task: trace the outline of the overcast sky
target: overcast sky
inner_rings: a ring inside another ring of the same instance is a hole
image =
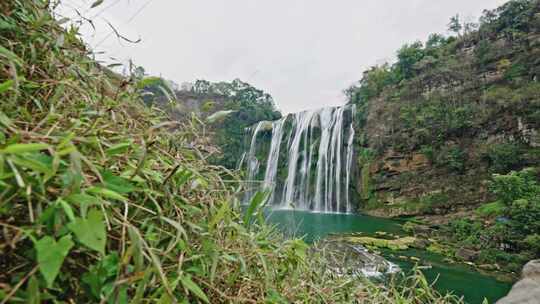
[[[483,9],[492,9],[507,1],[503,0],[264,0],[106,0],[98,7],[89,9],[94,0],[64,0],[64,7],[58,12],[74,17],[76,8],[83,15],[94,20],[96,30],[86,23],[82,29],[85,41],[98,52],[106,52],[98,58],[111,62],[110,56],[123,63],[132,58],[134,63],[144,67],[149,74],[162,76],[179,84],[200,79],[215,81],[229,81],[238,77],[271,94],[279,107],[285,113],[342,104],[345,100],[342,91],[361,77],[363,71],[372,65],[392,61],[398,48],[405,43],[420,40],[424,41],[431,32],[446,33],[446,26],[451,16],[459,13],[465,20],[476,21]],[[123,42],[116,38],[107,22],[111,23],[122,35],[134,40],[141,38],[141,42],[137,44]]]

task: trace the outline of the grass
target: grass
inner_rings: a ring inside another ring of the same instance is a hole
[[[0,107],[0,293],[0,303],[338,303],[458,303],[458,298],[436,294],[420,273],[412,284],[383,287],[355,278],[337,276],[325,270],[324,261],[316,254],[309,253],[307,244],[300,240],[287,240],[257,218],[257,207],[261,202],[261,195],[255,198],[249,215],[241,216],[236,200],[238,181],[233,173],[207,163],[202,149],[207,143],[198,131],[202,126],[196,123],[184,125],[169,121],[163,112],[143,105],[138,89],[140,79],[115,75],[91,59],[91,53],[79,39],[77,28],[63,29],[51,15],[48,2],[36,0],[7,0],[0,4]]]

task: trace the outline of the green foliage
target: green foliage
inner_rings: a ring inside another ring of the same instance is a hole
[[[423,155],[428,159],[430,163],[434,163],[436,159],[435,153],[435,149],[432,146],[428,145],[423,145],[420,150]]]
[[[402,80],[411,78],[416,75],[415,69],[415,65],[423,59],[425,55],[423,44],[419,41],[410,44],[406,44],[398,51],[397,56],[398,60],[394,67],[397,79]]]
[[[115,252],[105,256],[94,265],[90,266],[89,271],[83,274],[82,279],[83,285],[91,295],[91,297],[95,302],[103,298],[109,298],[114,290],[114,283],[121,263],[118,254]]]
[[[365,72],[361,81],[360,82],[358,87],[352,86],[344,91],[350,101],[359,104],[363,103],[372,98],[379,96],[385,87],[394,83],[395,79],[390,67],[387,63],[382,65],[373,67],[369,70]]]
[[[458,15],[454,15],[456,16],[451,17],[450,21],[448,25],[448,30],[455,33],[459,35],[461,32],[463,28],[463,26],[460,21],[460,16]]]
[[[491,191],[507,206],[511,206],[515,202],[522,199],[531,200],[537,199],[540,192],[540,186],[535,175],[536,173],[534,169],[526,169],[519,172],[511,172],[506,175],[495,174],[491,183],[490,186]]]
[[[68,224],[68,228],[73,232],[80,242],[91,249],[95,250],[103,255],[105,254],[106,236],[106,230],[103,216],[101,212],[93,209],[89,213],[87,219],[81,218],[75,218],[74,221]]]
[[[513,0],[506,3],[500,7],[494,10],[484,12],[484,16],[481,20],[481,30],[498,32],[508,37],[513,37],[522,32],[527,32],[531,30],[532,20],[537,10],[538,1],[534,0]]]
[[[498,201],[493,202],[485,204],[476,209],[476,213],[480,216],[485,217],[491,217],[503,215],[505,211],[505,206],[502,202]]]
[[[244,150],[244,142],[246,134],[246,129],[261,121],[267,120],[269,121],[278,119],[282,116],[277,110],[272,97],[263,91],[254,87],[248,83],[236,79],[231,82],[218,82],[214,83],[204,80],[197,80],[192,89],[192,93],[202,97],[207,96],[221,96],[227,100],[222,106],[223,110],[218,113],[227,113],[218,119],[208,121],[213,132],[213,143],[219,147],[221,151],[220,155],[215,155],[210,158],[211,162],[233,170],[237,167],[240,156]],[[202,105],[202,111],[207,112],[217,104],[207,101]]]
[[[204,102],[201,108],[202,111],[205,112],[211,112],[214,108],[216,105],[217,104],[213,101],[209,100],[205,102]]]
[[[425,44],[418,42],[404,45],[398,52],[396,63],[369,68],[358,83],[345,91],[349,101],[357,105],[359,127],[366,125],[369,108],[376,122],[382,120],[388,125],[376,147],[379,152],[389,147],[402,152],[416,150],[428,144],[436,151],[447,141],[475,136],[477,130],[494,124],[502,128],[503,121],[495,121],[505,110],[511,115],[519,115],[527,123],[538,127],[539,105],[537,80],[539,75],[537,47],[528,34],[540,29],[535,23],[540,13],[537,0],[512,0],[495,10],[484,12],[479,25],[461,22],[459,16],[452,17],[449,27],[459,36],[446,38],[437,34],[431,34]]]
[[[434,192],[426,194],[419,198],[419,204],[422,211],[428,213],[432,211],[436,208],[446,207],[444,206],[449,202],[449,198],[447,194],[441,191],[434,191]]]
[[[536,254],[536,256],[540,256],[540,234],[531,234],[526,237],[524,241],[527,247],[528,248]]]
[[[491,170],[496,173],[506,173],[511,170],[516,169],[522,164],[523,160],[522,153],[522,149],[519,143],[515,142],[508,143],[496,144],[490,146],[486,155],[490,165]]]
[[[483,228],[481,223],[473,220],[467,219],[459,219],[451,222],[450,226],[452,230],[454,239],[455,238],[461,241],[468,246],[477,244]]]
[[[447,155],[446,162],[449,168],[454,171],[459,173],[463,173],[465,169],[465,165],[466,159],[467,157],[465,152],[458,147],[454,147],[449,150]]]
[[[70,235],[66,235],[57,242],[56,240],[49,236],[45,236],[35,243],[35,248],[37,255],[37,261],[41,273],[45,279],[48,287],[52,287],[55,280],[65,259],[73,245]]]
[[[152,105],[156,99],[162,98],[166,98],[167,101],[172,102],[175,100],[175,95],[174,91],[170,82],[160,77],[151,76],[147,77],[144,77],[144,71],[143,74],[135,78],[140,78],[136,84],[136,88],[140,90],[143,101],[148,105]]]
[[[481,249],[477,263],[496,263],[503,266],[507,271],[519,271],[524,263],[531,259],[540,257],[540,244],[539,240],[540,230],[540,183],[534,170],[528,169],[518,172],[511,172],[506,175],[495,174],[490,185],[490,190],[494,193],[498,200],[479,207],[475,212],[479,219],[460,219],[452,221],[446,228],[454,241],[458,242],[458,246],[463,246]]]
[[[161,111],[153,111],[141,100],[140,78],[141,68],[134,77],[126,78],[105,70],[88,57],[88,51],[78,37],[77,28],[64,30],[54,20],[48,3],[32,1],[10,1],[0,4],[3,14],[0,20],[12,25],[9,32],[0,27],[0,65],[10,69],[0,69],[0,79],[13,79],[11,87],[0,93],[0,222],[2,229],[0,264],[0,301],[7,303],[175,303],[254,303],[266,298],[281,299],[287,303],[298,302],[355,303],[355,295],[364,293],[365,285],[360,278],[336,276],[328,272],[323,258],[311,252],[303,240],[286,240],[261,220],[244,225],[235,197],[237,177],[229,174],[229,180],[223,180],[224,169],[206,163],[206,155],[192,147],[201,146],[200,125],[193,123],[171,131]],[[261,199],[254,199],[258,207]]]

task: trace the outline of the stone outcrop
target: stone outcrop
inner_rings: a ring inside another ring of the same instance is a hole
[[[497,304],[535,304],[540,303],[540,260],[534,260],[525,265],[522,274],[522,279],[515,284],[508,295],[497,302]]]
[[[330,237],[318,242],[312,249],[324,256],[326,263],[327,270],[338,275],[346,275],[366,277],[380,277],[401,271],[399,267],[380,256],[371,252],[361,244],[349,242],[343,238],[337,237]]]

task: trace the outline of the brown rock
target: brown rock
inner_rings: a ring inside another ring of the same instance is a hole
[[[473,261],[478,258],[479,253],[473,250],[465,248],[460,248],[460,249],[456,251],[456,257],[466,261]]]

